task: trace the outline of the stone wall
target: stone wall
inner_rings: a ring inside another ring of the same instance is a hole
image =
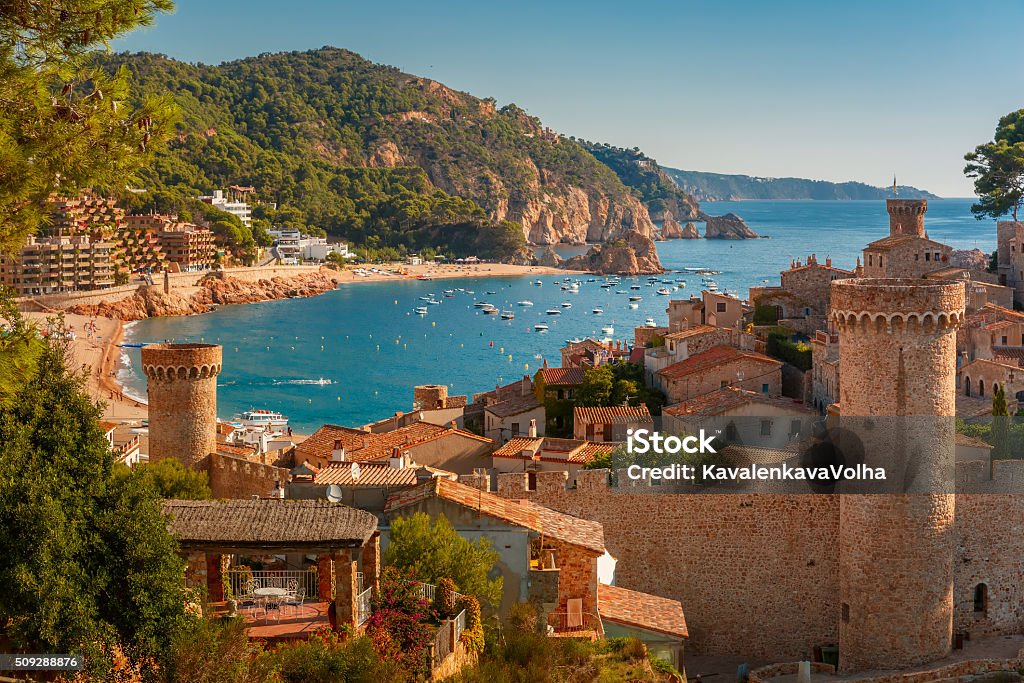
[[[718,390],[725,384],[735,386],[762,394],[763,385],[768,384],[768,396],[778,396],[782,394],[782,380],[781,365],[773,367],[766,363],[745,357],[704,370],[691,373],[679,379],[665,379],[663,389],[670,403],[680,402]],[[739,382],[737,373],[743,372],[744,379]]]
[[[284,486],[289,474],[287,469],[250,461],[242,457],[211,453],[209,460],[209,481],[214,499],[249,498],[253,496],[268,497],[273,493],[278,483]]]

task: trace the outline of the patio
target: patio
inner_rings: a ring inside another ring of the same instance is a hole
[[[321,626],[330,626],[328,611],[333,598],[336,617],[335,629],[362,627],[369,615],[371,597],[379,579],[380,551],[376,517],[364,511],[324,501],[291,501],[275,499],[242,500],[164,501],[163,510],[187,560],[185,585],[202,590],[217,613],[228,614],[227,598],[237,599],[237,610],[250,625],[249,637],[275,639],[304,638]],[[303,571],[253,571],[247,568],[237,575],[230,569],[223,571],[222,556],[248,554],[317,556],[317,568]]]

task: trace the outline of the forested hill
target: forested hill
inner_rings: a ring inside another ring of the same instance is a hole
[[[183,111],[178,138],[142,175],[146,192],[138,201],[159,209],[194,193],[232,185],[253,185],[259,199],[277,203],[282,210],[270,216],[276,223],[315,226],[359,244],[413,248],[436,246],[465,251],[482,247],[475,233],[483,233],[491,252],[509,254],[525,237],[535,243],[606,241],[634,229],[649,234],[652,225],[645,207],[612,171],[574,141],[556,134],[513,104],[498,109],[493,99],[479,99],[436,82],[373,63],[343,49],[324,48],[312,51],[261,55],[216,66],[192,65],[149,53],[106,56],[109,67],[127,66],[137,93],[172,93]]]
[[[801,199],[820,200],[876,200],[892,197],[892,187],[876,187],[858,182],[837,183],[825,181],[796,178],[767,178],[680,170],[665,167],[665,172],[678,183],[681,188],[702,201],[758,199],[793,200]],[[898,186],[898,197],[938,199],[937,195],[909,186]]]
[[[633,188],[648,209],[652,219],[660,221],[669,218],[679,221],[684,221],[698,218],[700,213],[698,202],[678,185],[655,160],[647,156],[637,148],[628,149],[615,147],[605,143],[594,143],[583,140],[576,141],[594,155],[597,159],[611,168],[627,186]]]

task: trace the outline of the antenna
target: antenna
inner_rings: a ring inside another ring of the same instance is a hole
[[[898,193],[896,176],[894,173],[893,184],[893,195],[894,197],[898,196]]]
[[[336,503],[342,502],[342,491],[341,487],[335,484],[332,484],[327,487],[326,494],[326,498],[329,502]]]

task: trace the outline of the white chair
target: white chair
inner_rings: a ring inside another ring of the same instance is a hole
[[[305,596],[305,586],[296,585],[296,587],[291,595],[285,599],[284,604],[292,608],[292,612],[296,616],[300,615],[303,607]]]

